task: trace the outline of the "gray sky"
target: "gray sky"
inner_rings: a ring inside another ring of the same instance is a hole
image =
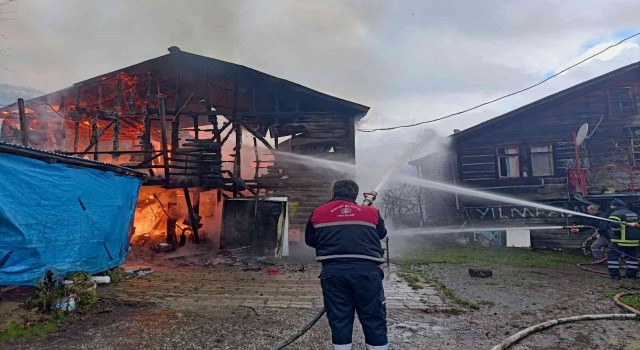
[[[68,0],[19,0],[2,7],[8,20],[0,21],[0,48],[6,48],[0,62],[11,71],[0,71],[0,83],[25,86],[48,92],[62,88],[81,80],[165,54],[168,47],[175,45],[183,50],[241,64],[344,98],[373,107],[363,122],[364,127],[388,126],[430,119],[454,112],[535,83],[551,72],[560,70],[588,54],[640,29],[637,21],[640,5],[639,1],[426,1],[286,1],[282,0],[240,1],[111,0],[107,1]],[[549,94],[640,59],[640,45],[633,41],[536,89],[472,113],[452,118],[429,126],[444,136],[456,128],[463,129]],[[399,143],[415,140],[426,128],[358,135],[358,144],[363,150],[390,140]]]

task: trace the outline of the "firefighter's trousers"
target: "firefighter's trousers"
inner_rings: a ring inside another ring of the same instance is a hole
[[[320,277],[326,311],[332,333],[333,349],[344,350],[351,350],[354,313],[357,312],[359,320],[362,326],[367,346],[369,350],[388,350],[387,339],[386,314],[386,304],[382,282],[384,277],[383,271],[374,264],[366,262],[359,263],[349,262],[342,263],[334,262],[325,262]]]
[[[608,265],[609,275],[613,277],[620,277],[620,267],[626,267],[625,276],[632,278],[636,277],[638,270],[638,247],[631,247],[621,246],[614,242],[611,242],[608,253]],[[622,257],[622,261],[624,261],[624,265],[620,266],[620,257]]]

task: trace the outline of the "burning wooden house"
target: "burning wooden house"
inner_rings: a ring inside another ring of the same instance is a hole
[[[0,109],[0,140],[127,167],[146,174],[137,204],[133,244],[165,242],[179,246],[188,238],[196,242],[206,239],[217,247],[233,248],[264,240],[271,251],[277,245],[276,254],[286,253],[287,241],[297,242],[313,207],[329,199],[331,182],[345,174],[319,172],[310,166],[293,161],[286,156],[291,153],[351,162],[355,161],[355,122],[367,114],[368,107],[334,97],[246,67],[182,51],[172,46],[169,54],[77,83],[65,89]]]
[[[456,131],[451,137],[451,150],[449,155],[438,154],[415,160],[410,163],[427,178],[432,166],[442,169],[460,185],[581,212],[590,204],[598,205],[605,213],[612,199],[619,198],[629,203],[635,211],[640,211],[640,63],[634,63],[564,90],[463,131]],[[436,210],[445,210],[437,217],[431,217],[428,205],[422,209],[428,225],[454,222],[489,227],[552,225],[563,226],[581,222],[579,218],[526,206],[517,206],[474,198],[450,195],[438,202]],[[566,231],[533,230],[530,237],[533,247],[578,247],[585,235],[568,235]]]

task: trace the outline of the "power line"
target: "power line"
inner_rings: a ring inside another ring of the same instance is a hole
[[[602,50],[558,72],[535,84],[522,89],[497,98],[464,110],[431,120],[410,124],[391,127],[363,129],[357,129],[358,131],[365,132],[385,131],[403,128],[407,128],[421,125],[438,121],[462,114],[501,100],[523,92],[529,90],[542,84],[581,64],[597,56],[614,47],[615,47],[632,38],[640,35],[640,31],[630,36],[625,38],[618,42],[609,46]]]

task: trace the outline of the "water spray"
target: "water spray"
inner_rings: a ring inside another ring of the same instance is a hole
[[[395,179],[405,183],[425,188],[428,188],[443,192],[450,193],[504,203],[508,203],[513,205],[528,206],[545,210],[561,213],[572,216],[579,216],[617,224],[630,225],[635,225],[630,223],[621,223],[617,221],[585,213],[574,211],[537,202],[529,201],[494,193],[469,188],[431,180],[405,175],[396,175]],[[372,174],[378,173],[377,169],[358,167],[354,165],[333,160],[319,158],[306,155],[302,155],[285,152],[275,152],[290,161],[302,164],[313,164],[313,166],[320,167],[340,172],[348,173],[360,171],[367,171]],[[384,178],[377,186],[377,191],[386,180]]]

